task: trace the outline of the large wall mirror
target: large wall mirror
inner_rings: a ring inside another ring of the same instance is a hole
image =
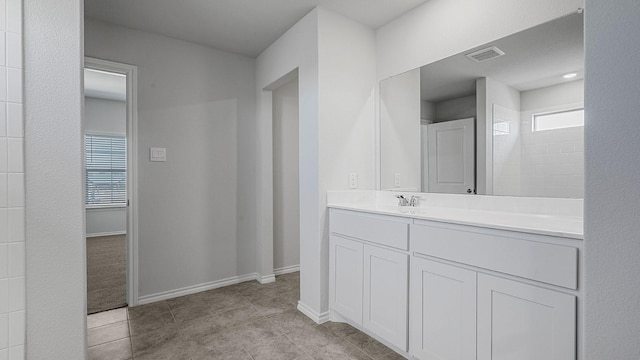
[[[382,190],[390,190],[520,196],[582,198],[584,191],[584,155],[583,151],[584,123],[583,97],[584,69],[583,15],[576,13],[526,30],[382,81],[380,87],[380,182]]]

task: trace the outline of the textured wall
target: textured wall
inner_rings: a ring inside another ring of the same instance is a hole
[[[25,326],[25,250],[24,158],[23,153],[24,145],[22,80],[23,76],[22,51],[22,1],[18,0],[0,1],[0,39],[5,39],[0,45],[0,90],[0,118],[0,359],[18,360],[24,358]]]
[[[637,307],[640,296],[640,194],[637,187],[640,176],[640,85],[640,3],[636,0],[621,0],[613,2],[587,0],[585,15],[586,63],[585,86],[585,250],[586,262],[583,272],[586,284],[585,322],[585,343],[584,352],[586,360],[613,359],[640,359],[640,312]]]
[[[83,65],[82,32],[82,2],[75,0],[61,0],[53,2],[37,0],[24,0],[24,37],[25,93],[25,163],[26,185],[26,288],[27,343],[26,354],[28,359],[84,359],[86,355],[86,275],[84,230],[82,154],[82,69]]]

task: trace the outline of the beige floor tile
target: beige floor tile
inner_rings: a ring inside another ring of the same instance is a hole
[[[254,360],[293,360],[302,359],[308,356],[305,352],[292,342],[288,337],[282,335],[272,339],[269,339],[265,342],[248,347],[248,350]]]
[[[87,316],[87,325],[88,329],[89,329],[106,325],[127,320],[127,308],[121,308],[108,311],[98,313]]]
[[[157,314],[161,313],[170,312],[169,304],[165,301],[160,301],[154,303],[132,307],[128,308],[129,319],[134,319],[152,314]]]
[[[267,342],[283,335],[281,331],[276,328],[275,325],[265,318],[263,316],[252,321],[236,327],[228,329],[227,334],[237,343],[247,348]]]
[[[220,292],[218,293],[212,293],[207,297],[207,301],[213,312],[219,313],[244,307],[250,306],[251,304],[248,299],[237,292],[227,293]]]
[[[141,306],[88,316],[89,344],[106,343],[89,348],[89,360],[109,359],[114,360],[141,359],[202,360],[206,359],[243,360],[310,360],[314,359],[347,360],[402,360],[401,356],[377,341],[347,324],[330,322],[319,326],[296,309],[299,293],[299,273],[277,276],[276,282],[263,285],[253,281]],[[122,335],[124,339],[112,341]]]
[[[129,338],[123,339],[100,345],[88,348],[88,360],[127,360],[132,358],[131,347],[131,343]]]
[[[114,323],[94,328],[88,330],[87,342],[89,347],[90,347],[118,340],[129,337],[129,332],[128,325],[127,321],[123,321]]]
[[[192,347],[190,351],[191,360],[254,360],[242,346],[236,345],[228,345],[219,347],[212,348],[196,347]]]
[[[134,319],[129,319],[130,332],[132,336],[143,334],[169,328],[175,328],[177,331],[177,325],[171,312],[165,312],[161,313],[149,313],[143,316],[140,316]]]
[[[255,307],[261,314],[266,316],[280,313],[294,309],[291,303],[290,303],[282,297],[278,296],[277,297],[265,299],[265,300],[256,301],[252,302]]]
[[[262,316],[255,308],[252,304],[244,307],[219,313],[218,315],[218,319],[221,325],[225,327],[231,327],[238,326],[256,319]]]

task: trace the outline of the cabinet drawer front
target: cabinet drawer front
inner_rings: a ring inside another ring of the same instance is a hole
[[[552,244],[520,239],[513,237],[493,235],[424,225],[411,225],[411,250],[422,254],[504,273],[571,289],[577,289],[578,249],[574,247]]]
[[[389,217],[382,217],[371,215],[360,215],[352,212],[336,210],[331,210],[330,215],[330,232],[334,234],[338,234],[404,250],[408,250],[408,233],[410,220],[406,219],[401,219],[393,220]]]

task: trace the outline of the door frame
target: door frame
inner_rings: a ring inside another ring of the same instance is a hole
[[[138,183],[137,168],[138,156],[137,142],[138,132],[137,109],[137,66],[90,57],[84,57],[84,68],[104,71],[126,75],[126,90],[127,94],[126,101],[127,132],[126,136],[127,142],[127,197],[128,201],[127,212],[127,287],[126,298],[128,306],[134,306],[138,304]]]

